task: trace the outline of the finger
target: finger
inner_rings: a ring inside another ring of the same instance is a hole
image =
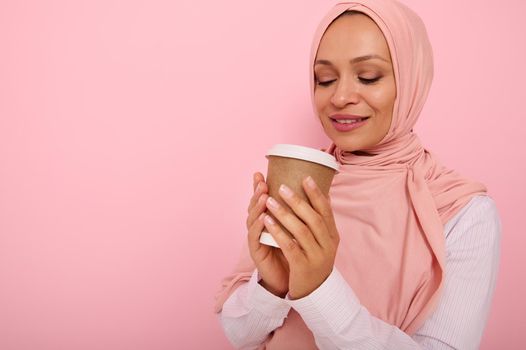
[[[259,198],[255,205],[251,209],[247,218],[247,220],[246,224],[247,228],[250,228],[255,220],[266,210],[266,200],[268,196],[269,195],[263,194],[259,197]]]
[[[252,196],[249,203],[247,210],[249,212],[255,204],[259,198],[261,190],[261,182],[259,182],[256,186],[256,187]]]
[[[254,193],[252,197],[251,198],[247,211],[250,212],[253,207],[255,206],[258,201],[260,196],[265,193],[268,193],[268,187],[266,183],[264,182],[258,182]]]
[[[265,214],[263,219],[264,225],[267,230],[272,236],[276,242],[279,246],[289,265],[297,263],[300,259],[304,259],[305,257],[304,253],[296,240],[291,238],[270,216]]]
[[[294,212],[309,228],[318,244],[323,247],[327,247],[331,242],[331,238],[327,228],[327,224],[322,216],[306,201],[285,185],[280,185],[279,194]]]
[[[260,236],[262,231],[265,226],[263,220],[265,214],[261,214],[253,223],[250,227],[247,235],[249,250],[254,253],[255,252],[260,248],[261,243],[259,242]]]
[[[331,207],[330,200],[328,196],[324,195],[320,189],[312,178],[313,177],[307,176],[303,181],[303,187],[312,206],[321,216],[329,229],[329,233],[332,239],[338,238],[337,235],[338,235],[334,218],[333,211]]]
[[[313,235],[309,229],[297,216],[280,204],[272,197],[268,197],[266,204],[267,207],[274,216],[284,227],[287,230],[292,234],[302,248],[307,251],[310,251],[318,245]]]
[[[264,177],[261,172],[257,172],[253,174],[253,189],[255,192],[258,183],[262,181],[264,182],[265,181]]]

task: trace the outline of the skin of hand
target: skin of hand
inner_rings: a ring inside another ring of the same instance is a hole
[[[280,249],[259,243],[259,239],[262,231],[265,226],[263,220],[265,216],[266,205],[265,204],[268,198],[268,187],[262,174],[258,172],[254,174],[253,183],[254,192],[249,204],[246,224],[248,231],[248,245],[251,257],[257,268],[261,279],[259,283],[267,290],[275,295],[283,298],[287,294],[289,286],[289,267],[284,255]]]
[[[287,210],[271,197],[267,197],[266,206],[276,218],[294,237],[290,237],[268,214],[263,217],[265,226],[281,248],[290,268],[288,292],[290,299],[298,299],[309,295],[323,283],[333,270],[336,254],[340,239],[336,226],[329,198],[324,195],[311,177],[306,177],[302,184],[311,205],[284,185],[280,187],[279,194],[292,210]]]

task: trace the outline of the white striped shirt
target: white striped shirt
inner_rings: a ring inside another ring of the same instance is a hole
[[[476,196],[445,225],[446,253],[445,279],[442,293],[437,308],[418,331],[411,337],[398,328],[371,315],[361,304],[351,288],[335,267],[323,284],[306,297],[296,300],[282,299],[270,293],[258,283],[258,273],[255,269],[250,281],[237,288],[224,304],[220,318],[226,336],[236,349],[257,349],[273,330],[281,326],[291,307],[297,311],[313,334],[318,349],[362,349],[366,350],[381,349],[478,349],[489,312],[499,266],[501,225],[495,204],[491,198],[486,196]]]

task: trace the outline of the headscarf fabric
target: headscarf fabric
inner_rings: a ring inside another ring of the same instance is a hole
[[[382,31],[390,50],[397,90],[390,129],[380,143],[366,151],[374,156],[359,155],[339,149],[334,143],[327,150],[340,162],[340,171],[334,178],[330,191],[331,204],[340,237],[335,265],[357,296],[360,302],[371,314],[411,335],[415,333],[435,309],[443,286],[445,267],[445,247],[444,224],[456,214],[473,196],[487,193],[484,185],[465,178],[440,164],[431,152],[424,148],[413,130],[427,97],[433,77],[433,55],[425,27],[418,15],[397,0],[360,0],[336,4],[321,21],[314,35],[310,60],[310,87],[313,104],[315,83],[313,66],[321,39],[329,25],[345,11],[357,11],[370,17]],[[299,315],[292,308],[282,327],[278,328],[260,348],[273,349],[316,349],[313,336]],[[220,312],[222,305],[235,288],[249,279],[255,267],[245,246],[244,255],[233,274],[225,278],[216,300],[216,312]]]

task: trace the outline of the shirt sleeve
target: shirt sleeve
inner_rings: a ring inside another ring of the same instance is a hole
[[[225,302],[219,317],[225,334],[233,346],[237,349],[259,349],[273,331],[282,325],[291,307],[285,299],[275,296],[259,284],[259,275],[256,268],[248,282],[238,287],[229,298]]]
[[[366,350],[383,349],[478,349],[489,312],[497,275],[500,253],[500,220],[494,203],[489,197],[481,196],[475,198],[446,225],[446,271],[444,288],[437,308],[418,331],[411,337],[396,327],[370,315],[366,308],[361,305],[357,297],[336,268],[321,286],[308,296],[297,300],[288,300],[289,304],[298,312],[314,335],[317,346],[321,349],[362,349]]]

